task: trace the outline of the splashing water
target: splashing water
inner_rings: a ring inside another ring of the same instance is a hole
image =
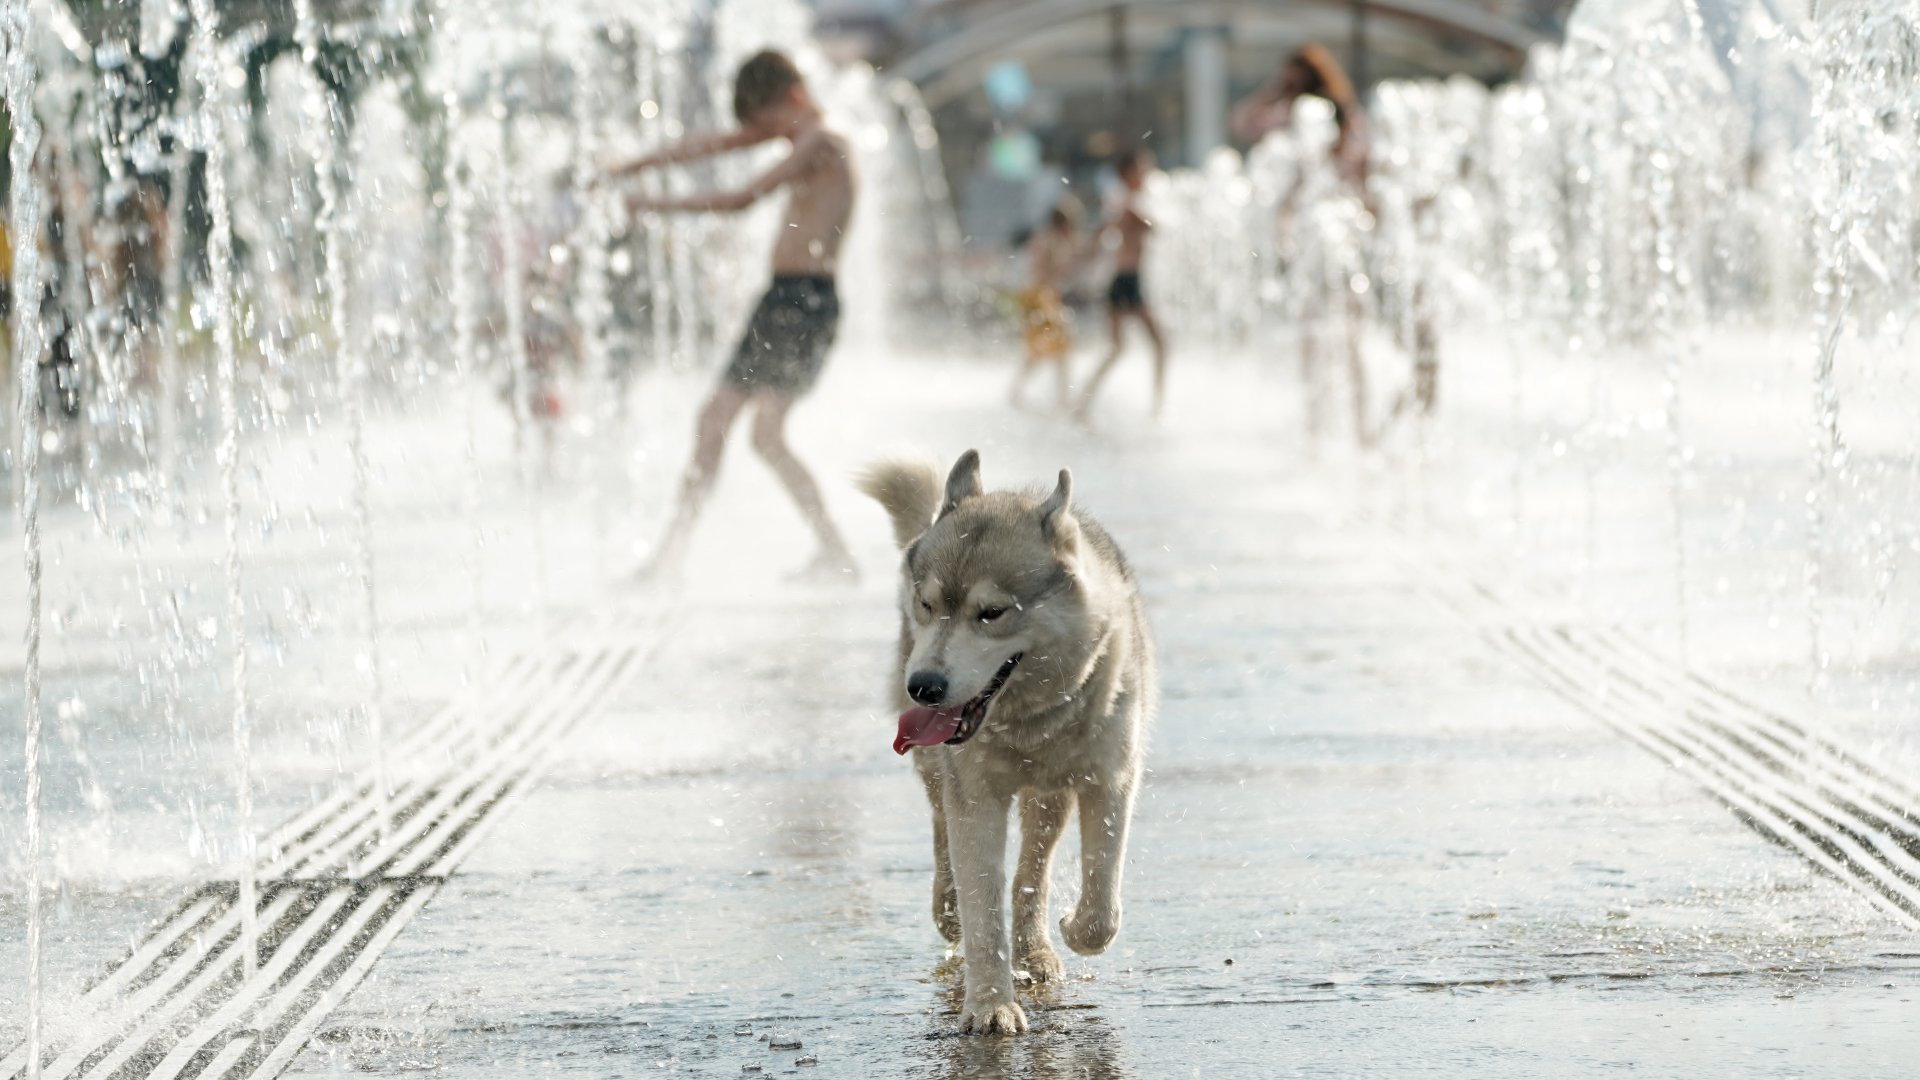
[[[593,437],[598,447],[593,518],[595,560],[598,577],[603,581],[611,578],[609,513],[618,495],[624,431],[616,425],[625,411],[621,404],[622,384],[614,370],[608,334],[611,306],[608,290],[608,251],[611,241],[611,193],[598,183],[599,126],[604,107],[591,72],[577,75],[572,120],[574,145],[573,196],[579,213],[572,242],[572,264],[577,280],[572,314],[580,342],[581,357],[593,402]]]
[[[686,365],[694,362],[699,353],[699,327],[694,314],[693,299],[698,293],[695,278],[697,270],[694,260],[696,226],[676,215],[663,217],[655,224],[664,234],[668,245],[671,306],[674,315],[673,324],[676,333],[672,356],[675,364]],[[663,117],[676,118],[663,125],[662,137],[672,138],[686,133],[686,127],[676,119],[685,115],[684,86],[688,76],[681,69],[682,56],[665,41],[655,60],[659,81],[659,104]],[[667,197],[682,194],[682,182],[676,171],[658,171],[658,191]]]
[[[1815,82],[1813,245],[1815,257],[1810,478],[1806,501],[1807,542],[1804,570],[1810,679],[1817,689],[1833,660],[1825,632],[1826,585],[1823,564],[1827,556],[1830,504],[1848,483],[1849,448],[1843,435],[1836,363],[1842,340],[1855,313],[1861,263],[1871,284],[1893,295],[1920,282],[1914,270],[1917,254],[1900,243],[1916,226],[1914,174],[1920,160],[1920,6],[1843,2],[1822,6],[1812,44],[1817,63]]]
[[[24,299],[38,297],[44,280],[36,243],[15,242],[13,288],[16,301],[13,354],[18,381],[16,424],[24,564],[27,584],[23,660],[27,893],[26,916],[27,960],[26,1076],[31,1080],[40,1078],[43,1025],[44,912],[45,881],[41,762],[42,740],[42,551],[40,529],[41,362],[46,345],[38,304]],[[6,47],[5,100],[13,125],[10,159],[13,180],[10,201],[12,237],[33,239],[41,234],[42,193],[33,167],[42,132],[33,106],[37,75],[32,53],[33,23],[26,3],[8,3],[0,12]]]
[[[654,215],[643,223],[646,254],[647,306],[651,336],[652,357],[659,363],[671,353],[671,311],[662,294],[661,284],[668,276],[668,248],[662,220]],[[635,47],[636,92],[641,102],[642,118],[658,117],[661,105],[661,54],[657,42],[650,38],[640,40]],[[663,182],[657,170],[643,177],[641,190],[649,197],[657,198],[664,194]]]
[[[497,125],[497,150],[502,169],[495,190],[495,209],[501,256],[501,301],[504,307],[505,348],[521,485],[527,500],[533,547],[534,592],[531,599],[544,624],[549,615],[550,583],[546,529],[537,505],[537,483],[550,446],[552,423],[544,419],[535,430],[536,395],[543,392],[534,374],[527,341],[525,292],[527,268],[521,197],[514,175],[516,148],[514,122],[497,83],[489,107]]]
[[[1895,633],[1887,602],[1917,549],[1908,511],[1920,468],[1894,469],[1878,428],[1870,466],[1841,422],[1844,400],[1865,389],[1860,408],[1878,413],[1902,386],[1897,342],[1920,310],[1920,249],[1913,243],[1920,211],[1920,3],[1839,2],[1797,21],[1770,5],[1592,1],[1575,9],[1564,46],[1535,51],[1525,80],[1491,91],[1469,82],[1381,84],[1373,96],[1372,233],[1356,232],[1377,287],[1366,302],[1398,330],[1399,349],[1367,361],[1410,384],[1422,378],[1409,324],[1435,326],[1447,346],[1503,337],[1517,362],[1504,375],[1497,452],[1505,490],[1495,514],[1527,521],[1531,552],[1552,563],[1560,485],[1520,486],[1522,478],[1546,479],[1565,446],[1577,459],[1566,566],[1589,598],[1605,591],[1595,566],[1621,572],[1627,559],[1602,559],[1614,538],[1660,519],[1638,501],[1655,485],[1601,484],[1617,463],[1658,462],[1666,572],[1665,624],[1676,627],[1677,652],[1694,663],[1701,609],[1727,593],[1726,553],[1704,549],[1709,537],[1770,516],[1773,491],[1751,485],[1748,463],[1702,459],[1695,443],[1729,437],[1733,426],[1700,407],[1729,386],[1770,389],[1774,331],[1812,336],[1811,424],[1772,437],[1808,447],[1805,485],[1788,509],[1806,538],[1797,553],[1773,552],[1756,591],[1792,611],[1792,581],[1802,581],[1810,669],[1817,675],[1834,665],[1836,611],[1854,635]],[[1341,254],[1342,233],[1296,226],[1279,275],[1260,262],[1194,258],[1178,240],[1148,249],[1149,274],[1164,282],[1161,313],[1178,339],[1218,337],[1221,297],[1247,297],[1235,319],[1247,327],[1310,328],[1325,283],[1300,269]],[[1326,211],[1288,193],[1317,161],[1310,114],[1249,153],[1244,165],[1174,170],[1157,205],[1168,236],[1204,235],[1232,245],[1221,211],[1252,192],[1243,233],[1273,233],[1275,217],[1311,222]],[[1754,341],[1768,334],[1767,351],[1736,367],[1728,338]],[[1805,416],[1807,374],[1796,366],[1795,406]],[[1401,436],[1394,453],[1420,454],[1423,435]],[[1860,565],[1869,584],[1855,597],[1846,586]],[[1312,402],[1326,393],[1309,377],[1303,393]],[[1899,453],[1920,462],[1908,435]]]
[[[369,850],[377,850],[384,833],[391,792],[384,721],[384,697],[370,489],[371,482],[365,432],[369,376],[366,359],[356,344],[350,317],[347,283],[346,221],[338,174],[338,141],[334,120],[338,107],[320,69],[321,28],[315,18],[311,0],[295,0],[296,31],[309,96],[307,105],[308,137],[319,203],[317,223],[324,265],[324,291],[331,326],[336,391],[347,417],[347,450],[351,466],[353,563],[362,602],[366,688],[362,709],[366,719],[380,823],[376,826]]]
[[[226,188],[223,125],[226,67],[213,0],[192,0],[195,52],[201,96],[197,131],[206,156],[206,197],[212,221],[208,241],[211,322],[216,345],[220,438],[218,449],[225,549],[226,636],[229,646],[239,841],[238,893],[243,971],[251,977],[258,962],[258,925],[251,728],[247,692],[246,606],[242,590],[240,542],[240,421],[238,399],[238,359],[234,311],[232,223]]]
[[[479,396],[477,373],[479,310],[477,275],[479,271],[472,249],[474,198],[472,171],[458,136],[464,127],[465,111],[457,90],[449,90],[443,97],[449,141],[445,178],[448,197],[447,219],[455,373],[467,384],[461,396],[463,428],[462,512],[470,526],[468,630],[468,647],[473,658],[483,650],[484,582],[484,538],[479,525],[482,481],[477,432]]]

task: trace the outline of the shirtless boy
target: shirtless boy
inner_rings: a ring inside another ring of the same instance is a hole
[[[789,409],[815,384],[837,330],[840,309],[833,276],[856,196],[856,180],[846,137],[829,129],[793,62],[771,49],[749,58],[737,72],[734,95],[736,130],[694,135],[609,171],[617,179],[663,165],[696,160],[785,138],[792,149],[786,158],[743,188],[671,198],[628,198],[629,207],[638,212],[739,212],[783,187],[788,189],[788,206],[772,254],[772,282],[756,308],[730,364],[700,413],[693,451],[666,534],[638,575],[644,579],[673,575],[683,561],[698,514],[715,481],[726,439],[737,416],[750,404],[754,410],[752,445],[781,481],[818,539],[819,552],[797,577],[846,581],[855,574],[853,555],[828,516],[816,482],[787,444],[784,427]]]
[[[1117,236],[1116,271],[1108,292],[1110,344],[1108,353],[1087,384],[1075,414],[1085,420],[1098,387],[1119,358],[1123,342],[1123,325],[1128,316],[1138,319],[1152,343],[1154,371],[1154,415],[1161,415],[1165,394],[1166,352],[1163,336],[1142,294],[1140,272],[1146,240],[1154,225],[1139,211],[1139,195],[1154,166],[1153,154],[1141,147],[1124,153],[1114,163],[1122,188],[1122,198],[1116,210],[1102,225],[1101,232]]]

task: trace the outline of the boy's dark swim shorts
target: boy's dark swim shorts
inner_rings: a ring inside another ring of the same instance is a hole
[[[776,275],[753,313],[724,378],[748,390],[766,390],[798,396],[811,388],[820,374],[828,350],[836,336],[840,310],[833,277],[823,275]]]
[[[1111,309],[1115,311],[1139,311],[1145,307],[1139,272],[1135,271],[1122,271],[1115,274],[1109,289],[1107,298]]]

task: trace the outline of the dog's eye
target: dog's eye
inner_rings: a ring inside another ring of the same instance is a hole
[[[1002,607],[990,607],[981,610],[977,616],[980,622],[991,622],[999,618],[1005,614],[1007,609]]]
[[[933,615],[933,607],[930,602],[923,600],[918,601],[920,610],[925,614],[929,616]]]

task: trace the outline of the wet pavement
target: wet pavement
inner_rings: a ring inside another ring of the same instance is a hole
[[[1309,466],[1286,383],[1259,368],[1232,364],[1205,373],[1219,409],[1185,398],[1165,426],[1136,421],[1140,389],[1118,384],[1093,433],[1000,405],[1000,374],[929,362],[887,372],[870,360],[866,387],[831,381],[794,436],[836,480],[873,454],[918,444],[945,457],[978,446],[989,487],[1036,481],[1071,465],[1078,505],[1103,520],[1138,567],[1159,641],[1165,688],[1127,870],[1125,927],[1107,956],[1067,959],[1068,982],[1032,997],[1033,1034],[1015,1040],[954,1035],[960,973],[929,920],[929,814],[909,765],[891,753],[892,557],[881,514],[837,482],[828,498],[856,539],[866,576],[852,588],[782,584],[806,553],[797,521],[742,441],[723,478],[686,583],[666,591],[595,587],[588,492],[565,505],[546,552],[562,601],[537,618],[489,616],[498,658],[619,611],[648,658],[554,740],[541,782],[512,793],[488,832],[291,1063],[289,1075],[733,1075],[1133,1077],[1419,1072],[1506,1076],[1633,1067],[1657,1075],[1892,1076],[1919,1057],[1920,948],[1912,930],[1793,851],[1765,839],[1681,770],[1595,719],[1486,640],[1487,621],[1538,617],[1520,597],[1465,620],[1401,525],[1395,475],[1338,457]],[[458,690],[456,573],[398,588],[411,622],[395,664],[398,728]],[[76,890],[61,923],[69,973],[96,966],[173,899],[165,869],[128,886]],[[649,532],[677,465],[692,381],[667,387],[641,418],[650,467],[619,529]],[[1055,864],[1055,912],[1073,902],[1073,832]],[[290,814],[302,800],[282,784],[268,811]],[[408,541],[426,575],[435,540]],[[857,423],[839,420],[855,392],[867,395]],[[269,777],[299,770],[269,754]]]

